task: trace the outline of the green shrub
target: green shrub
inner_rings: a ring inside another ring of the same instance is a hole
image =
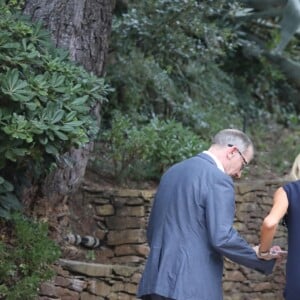
[[[14,186],[2,177],[0,175],[0,218],[2,218],[9,219],[11,211],[12,212],[21,209],[21,205],[19,201],[15,195],[14,194]]]
[[[155,115],[161,120],[175,120],[196,133],[202,139],[206,139],[221,129],[228,127],[242,128],[247,111],[242,108],[243,98],[238,96],[234,84],[234,76],[222,71],[223,60],[238,45],[235,43],[236,33],[228,23],[224,24],[227,14],[238,4],[234,2],[214,1],[207,2],[158,0],[160,1],[130,1],[122,13],[118,13],[113,19],[111,46],[113,50],[111,59],[107,69],[107,78],[116,90],[109,95],[109,102],[106,106],[103,116],[103,120],[111,120],[111,110],[116,109],[128,114],[136,111],[150,120]]]
[[[9,244],[0,241],[0,298],[10,300],[25,300],[36,299],[39,285],[44,281],[49,280],[55,273],[50,266],[60,257],[60,251],[58,247],[53,241],[48,238],[48,227],[46,223],[34,222],[27,219],[19,214],[14,214],[10,223],[6,228],[11,228],[12,233],[9,237]]]
[[[150,123],[142,125],[142,121],[135,117],[124,116],[120,112],[116,112],[112,120],[111,128],[101,133],[98,149],[95,153],[96,157],[94,166],[102,170],[106,168],[107,173],[111,173],[119,182],[123,182],[126,178],[142,180],[145,179],[158,179],[163,171],[171,165],[181,160],[191,156],[199,152],[208,145],[189,129],[174,120],[163,121],[153,118]],[[113,166],[113,169],[108,169],[109,166]]]
[[[153,167],[155,176],[158,177],[169,167],[175,163],[194,155],[205,149],[208,145],[208,141],[201,140],[194,132],[187,127],[185,127],[180,123],[174,120],[161,121],[157,119],[153,119],[147,127],[151,130],[154,131],[156,139],[149,143],[149,149],[147,155],[148,159]]]

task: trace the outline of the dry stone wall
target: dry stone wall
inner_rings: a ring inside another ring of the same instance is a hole
[[[82,220],[80,216],[80,209],[75,213],[76,219],[73,229],[77,231],[76,234],[93,235],[102,240],[102,246],[97,249],[80,249],[81,253],[85,254],[85,259],[77,259],[66,257],[60,260],[55,267],[57,275],[53,281],[42,284],[40,291],[40,299],[85,300],[101,299],[108,300],[120,299],[125,300],[137,299],[135,295],[145,260],[149,251],[146,241],[146,232],[147,222],[155,190],[134,190],[114,188],[106,189],[93,183],[85,183],[72,202],[77,203],[82,203]],[[223,280],[224,300],[281,300],[285,281],[285,261],[275,267],[273,274],[266,276],[225,259],[225,266]],[[234,225],[244,238],[251,244],[257,244],[261,222],[271,207],[273,193],[284,181],[258,181],[252,182],[236,183],[236,217]],[[276,243],[286,249],[287,239],[287,233],[285,228],[280,225],[276,238]],[[73,249],[79,247],[72,245]],[[87,210],[90,214],[84,214]]]

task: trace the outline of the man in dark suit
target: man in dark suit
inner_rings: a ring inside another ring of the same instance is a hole
[[[249,137],[239,130],[231,129],[225,129],[216,134],[209,149],[193,157],[176,164],[168,169],[161,179],[155,198],[148,223],[147,238],[150,247],[150,251],[138,290],[138,298],[149,300],[173,299],[178,300],[223,300],[222,284],[223,264],[223,255],[233,261],[266,274],[271,273],[275,262],[275,259],[265,260],[259,259],[254,250],[237,232],[233,227],[235,208],[235,195],[232,177],[241,177],[242,169],[252,160],[254,153],[254,147]]]

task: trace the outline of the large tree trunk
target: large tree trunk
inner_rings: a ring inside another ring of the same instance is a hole
[[[108,44],[111,28],[113,1],[109,0],[45,0],[26,0],[23,12],[27,15],[34,21],[41,20],[47,29],[51,32],[52,38],[57,47],[65,48],[69,51],[71,59],[83,65],[86,70],[90,71],[99,76],[103,76],[105,68],[105,63],[108,50]],[[45,210],[45,214],[60,215],[57,211],[62,208],[62,204],[67,197],[65,196],[70,194],[78,188],[83,178],[90,153],[93,147],[92,142],[81,149],[73,149],[65,155],[69,156],[70,160],[74,162],[73,166],[65,165],[59,166],[58,169],[48,176],[41,186],[32,188],[24,193],[24,198],[30,201],[30,208],[39,206],[38,211],[45,217],[41,211]],[[93,112],[100,122],[99,113],[101,107],[96,107]]]
[[[25,2],[24,10],[24,14],[29,15],[33,21],[41,20],[50,32],[57,47],[62,47],[69,51],[71,59],[79,63],[84,66],[86,70],[90,71],[99,76],[102,76],[104,72],[104,66],[108,49],[108,43],[111,29],[112,9],[110,0],[79,0],[81,1],[73,0],[54,0],[50,1],[46,0],[29,0]],[[55,194],[66,194],[75,190],[79,185],[84,174],[88,159],[89,154],[93,147],[92,143],[79,150],[74,149],[69,152],[71,160],[75,162],[73,167],[63,166],[48,177],[42,191],[48,196]],[[99,107],[93,113],[99,116]]]
[[[53,40],[57,47],[62,47],[69,50],[71,58],[84,66],[86,70],[94,72],[94,74],[101,76],[103,75],[108,47],[108,42],[111,30],[112,10],[112,0],[54,0],[50,1],[46,0],[27,0],[24,9],[24,13],[31,16],[32,20],[42,20],[45,25],[51,32]]]

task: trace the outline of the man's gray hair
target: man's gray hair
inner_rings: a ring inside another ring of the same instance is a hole
[[[250,147],[254,148],[253,144],[250,138],[243,132],[239,130],[235,129],[224,129],[217,133],[213,138],[212,143],[215,144],[223,146],[231,145],[235,146],[242,152],[244,152]]]

